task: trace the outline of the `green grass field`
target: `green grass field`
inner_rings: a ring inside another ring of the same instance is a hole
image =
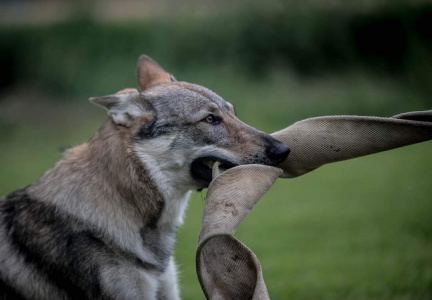
[[[279,179],[239,228],[236,236],[254,251],[262,263],[265,279],[272,299],[432,299],[432,143],[428,142],[353,160],[329,165],[296,179]],[[268,79],[257,81],[237,76],[235,72],[221,68],[220,70],[194,70],[176,74],[178,78],[208,86],[235,105],[239,116],[248,124],[268,132],[275,131],[307,117],[331,114],[355,114],[388,116],[404,111],[430,108],[430,103],[418,100],[415,94],[381,78],[370,78],[359,73],[338,77],[299,82],[287,74],[276,73]],[[61,157],[60,148],[86,142],[106,118],[104,112],[89,104],[86,99],[56,102],[44,94],[30,89],[9,95],[0,105],[1,136],[0,151],[0,195],[4,195],[35,180]],[[194,193],[191,199],[185,224],[180,230],[175,255],[179,266],[182,295],[184,299],[204,299],[195,274],[194,256],[206,193]],[[106,90],[107,95],[117,90]]]

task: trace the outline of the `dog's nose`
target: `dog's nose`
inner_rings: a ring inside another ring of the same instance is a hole
[[[276,165],[284,161],[287,157],[290,152],[290,151],[289,147],[285,144],[279,141],[274,141],[267,147],[266,152],[268,156],[271,160],[275,161]]]

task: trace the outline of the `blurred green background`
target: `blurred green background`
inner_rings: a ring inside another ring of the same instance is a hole
[[[123,88],[136,86],[135,67],[138,56],[144,52],[157,60],[178,79],[206,86],[234,104],[240,119],[265,132],[273,132],[308,117],[337,114],[390,116],[402,112],[432,108],[432,4],[428,1],[301,1],[173,1],[1,1],[0,7],[0,195],[4,195],[37,179],[61,157],[61,149],[86,142],[106,119],[106,113],[87,102],[88,97],[113,93]],[[262,264],[271,299],[432,299],[432,142],[426,143],[327,166],[297,179],[279,180],[240,227],[236,236],[256,253]],[[194,257],[205,196],[205,192],[192,195],[185,224],[180,231],[175,255],[179,266],[182,295],[184,299],[203,299],[195,273]]]

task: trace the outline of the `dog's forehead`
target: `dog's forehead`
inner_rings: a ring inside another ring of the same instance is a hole
[[[218,95],[210,90],[202,86],[185,82],[173,82],[173,83],[157,85],[144,92],[144,95],[149,99],[166,104],[170,103],[170,106],[182,105],[193,106],[217,106],[220,110],[224,111],[233,109],[233,106],[228,102]]]

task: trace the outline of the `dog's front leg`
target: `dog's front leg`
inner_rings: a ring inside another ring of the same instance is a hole
[[[177,280],[177,271],[173,256],[171,256],[169,263],[165,271],[160,278],[160,284],[158,294],[158,299],[169,300],[180,300],[180,295]]]
[[[158,294],[159,281],[156,275],[151,273],[151,271],[146,271],[127,264],[125,265],[104,267],[101,273],[101,285],[104,295],[111,299],[127,299],[134,300],[138,299],[151,300],[159,299]]]

